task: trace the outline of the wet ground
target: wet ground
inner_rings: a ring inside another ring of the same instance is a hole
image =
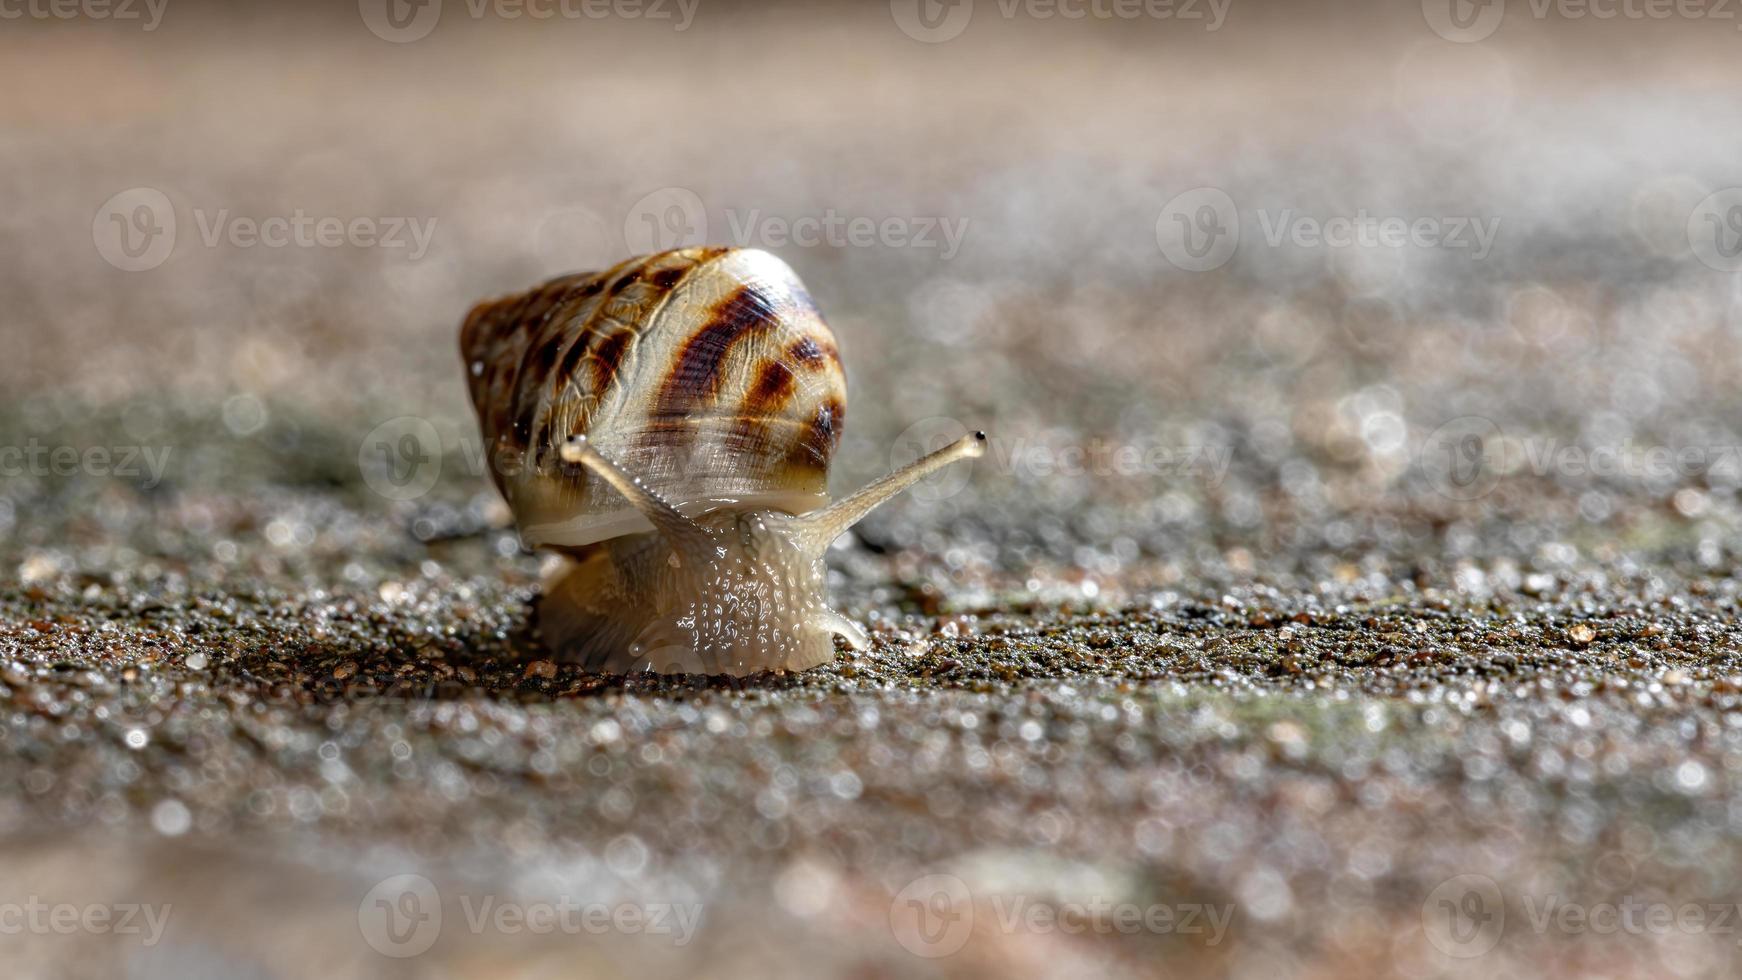
[[[143,37],[115,24],[29,24],[0,38],[0,71],[37,94],[0,101],[11,208],[0,227],[9,354],[0,370],[0,725],[0,951],[20,974],[161,977],[704,975],[1732,976],[1742,935],[1742,628],[1736,624],[1742,520],[1742,291],[1725,255],[1696,239],[1708,194],[1738,183],[1735,38],[1706,24],[1510,18],[1490,40],[1462,45],[1435,35],[1416,7],[1364,15],[1237,7],[1219,29],[976,17],[959,39],[916,42],[881,4],[862,9],[703,7],[692,26],[446,20],[427,38],[401,45],[372,34],[349,4],[319,14],[178,7]],[[699,201],[707,240],[770,247],[803,275],[840,339],[852,394],[834,487],[842,492],[966,426],[991,432],[992,452],[875,514],[829,555],[836,604],[872,630],[874,649],[805,674],[706,679],[600,676],[557,662],[528,618],[542,557],[524,552],[483,470],[454,345],[470,302],[623,257],[643,236],[702,232],[679,190]],[[229,221],[294,214],[433,222],[428,246],[241,246]],[[1266,228],[1363,212],[1495,231],[1489,245],[1321,248]],[[757,222],[825,215],[967,221],[957,247],[793,245]],[[1223,264],[1198,272],[1157,237],[1173,210],[1195,219],[1207,186],[1238,202],[1242,244]],[[108,201],[137,187],[161,191],[178,226],[167,254],[105,251]]]

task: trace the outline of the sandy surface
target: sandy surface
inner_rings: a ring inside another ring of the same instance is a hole
[[[1476,44],[1438,37],[1418,7],[1329,13],[1235,3],[1222,22],[1009,19],[984,0],[960,37],[929,45],[902,34],[889,8],[703,4],[685,29],[641,18],[510,21],[451,2],[427,38],[383,41],[350,3],[294,12],[169,5],[159,26],[21,20],[0,33],[1,244],[0,569],[0,951],[17,975],[167,977],[702,975],[1724,976],[1738,967],[1742,632],[1736,625],[1742,297],[1712,193],[1740,183],[1737,32],[1717,20],[1580,19],[1519,8]],[[675,237],[771,248],[803,276],[839,336],[852,396],[834,486],[843,492],[963,426],[992,433],[992,453],[877,513],[830,555],[837,605],[872,629],[876,649],[800,676],[658,679],[595,676],[553,662],[527,618],[539,571],[483,473],[454,338],[468,304]],[[1200,217],[1205,187],[1238,207],[1240,247],[1204,272],[1157,239]],[[250,245],[246,222],[366,218],[378,241]],[[1359,215],[1426,223],[1429,245],[1318,245],[1311,232]],[[871,244],[790,242],[782,228],[829,215],[895,225]],[[122,249],[114,217],[163,230],[177,228],[163,252]]]

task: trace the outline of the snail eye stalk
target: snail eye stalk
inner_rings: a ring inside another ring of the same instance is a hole
[[[575,435],[561,447],[560,456],[564,462],[585,466],[615,489],[628,503],[649,520],[668,542],[685,554],[701,554],[714,545],[707,531],[592,446],[584,435]]]
[[[790,531],[795,544],[808,552],[820,554],[840,535],[882,504],[932,473],[958,460],[979,457],[984,454],[987,438],[984,432],[977,431],[959,440],[869,484],[852,494],[822,509],[791,520]]]

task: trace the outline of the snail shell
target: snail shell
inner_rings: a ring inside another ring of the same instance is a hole
[[[676,507],[692,515],[729,506],[803,513],[827,503],[827,475],[846,410],[845,381],[834,338],[791,268],[770,253],[751,249],[687,248],[626,261],[604,272],[559,277],[525,294],[478,305],[465,322],[460,341],[470,368],[471,394],[494,462],[492,471],[530,546],[570,548],[653,529],[647,519],[583,467],[560,461],[560,446],[577,433]]]
[[[827,606],[823,554],[834,538],[882,502],[939,467],[981,453],[985,437],[977,432],[831,504],[826,478],[846,411],[844,375],[833,337],[795,273],[778,258],[755,249],[687,248],[629,260],[604,272],[559,277],[525,294],[477,305],[461,329],[461,347],[492,470],[528,545],[556,550],[567,559],[547,581],[537,609],[540,631],[555,650],[594,669],[745,673],[771,668],[803,669],[833,658],[835,634],[862,650],[869,645],[864,630]]]

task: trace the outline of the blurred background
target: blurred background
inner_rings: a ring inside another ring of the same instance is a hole
[[[297,5],[0,0],[0,330],[0,565],[8,584],[8,854],[0,878],[32,894],[164,896],[180,913],[151,949],[9,933],[21,961],[54,976],[76,962],[132,976],[471,975],[1106,970],[1226,975],[1724,973],[1734,937],[1677,934],[1669,952],[1509,936],[1506,958],[1466,960],[1423,938],[1422,897],[1472,861],[1424,857],[1436,812],[1497,865],[1542,856],[1531,820],[1584,813],[1542,846],[1580,848],[1607,833],[1604,887],[1643,888],[1650,854],[1682,879],[1736,822],[1719,714],[1681,734],[1713,753],[1695,779],[1622,694],[1611,724],[1639,732],[1637,768],[1718,797],[1608,826],[1625,793],[1545,803],[1445,789],[1445,811],[1364,791],[1344,761],[1323,782],[1243,796],[1239,759],[1286,755],[1295,731],[1382,731],[1392,710],[1413,718],[1394,773],[1462,738],[1419,689],[1226,709],[1221,681],[1073,692],[1067,671],[984,690],[844,682],[847,692],[632,693],[531,703],[496,694],[375,711],[284,695],[274,669],[347,679],[331,658],[514,646],[537,575],[485,473],[457,352],[457,326],[473,302],[658,249],[702,242],[768,248],[796,268],[838,334],[850,390],[837,493],[969,428],[989,431],[993,452],[881,510],[832,560],[844,608],[899,639],[1020,618],[1130,629],[1134,616],[1262,598],[1286,610],[1403,601],[1523,618],[1531,594],[1585,611],[1734,594],[1742,410],[1742,23],[1726,5],[1019,0],[751,4],[710,0],[371,0]],[[960,957],[912,956],[887,903],[913,875],[943,869],[975,888],[1172,897],[1241,911],[1228,940],[980,934]],[[453,927],[480,894],[701,903],[709,928],[682,944],[624,932],[578,940]],[[1041,749],[980,795],[944,793],[976,712],[992,756],[1026,743],[1023,709],[1103,751],[1073,777]],[[439,887],[449,924],[430,953],[370,933],[370,895],[416,918]],[[894,748],[851,735],[881,714],[904,725]],[[833,731],[824,760],[768,736]],[[161,646],[166,660],[143,691],[121,676]],[[867,768],[931,781],[873,793]],[[1248,852],[1282,836],[1288,846],[1255,865]]]

